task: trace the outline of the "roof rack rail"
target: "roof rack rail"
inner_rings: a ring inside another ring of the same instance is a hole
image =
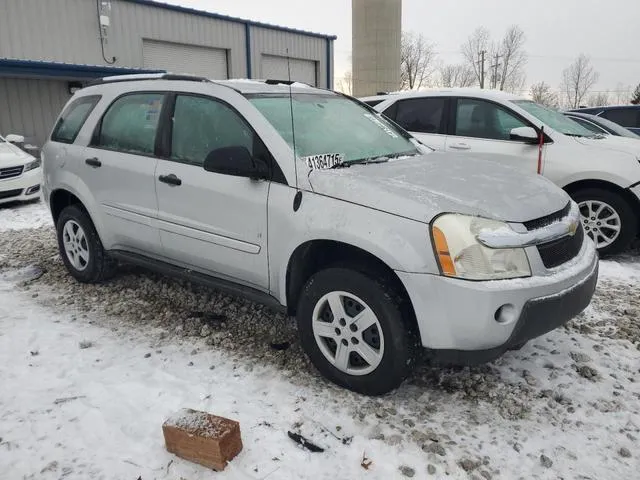
[[[158,80],[176,80],[183,81],[206,82],[211,82],[211,80],[207,78],[193,75],[179,74],[168,73],[154,73],[119,75],[104,77],[96,79],[88,83],[87,86],[92,86],[111,83],[131,81]]]

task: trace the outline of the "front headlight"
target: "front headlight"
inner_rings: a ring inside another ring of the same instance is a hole
[[[23,171],[26,172],[33,170],[40,167],[41,165],[41,160],[39,159],[37,159],[33,161],[25,165],[25,166]]]
[[[490,280],[526,277],[531,276],[531,269],[525,251],[521,248],[493,249],[486,247],[479,243],[476,237],[481,231],[497,231],[510,228],[506,223],[472,216],[457,214],[444,214],[437,218],[431,227],[435,250],[442,273],[447,276],[471,280]]]

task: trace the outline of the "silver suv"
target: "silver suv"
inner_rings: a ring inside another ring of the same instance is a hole
[[[110,78],[78,91],[65,107],[43,151],[44,194],[56,225],[60,252],[69,273],[82,282],[99,282],[113,275],[117,261],[132,262],[251,298],[296,316],[303,348],[320,372],[339,385],[366,394],[382,394],[398,386],[410,372],[421,349],[443,362],[472,363],[488,361],[564,323],[589,305],[597,279],[598,260],[593,242],[585,237],[576,204],[563,191],[541,176],[527,175],[507,167],[452,154],[431,152],[409,135],[360,102],[344,95],[303,85],[264,81],[213,81],[165,74],[151,77]]]

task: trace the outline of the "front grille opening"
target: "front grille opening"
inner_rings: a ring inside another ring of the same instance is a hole
[[[0,199],[5,199],[20,196],[22,192],[22,189],[13,189],[15,190],[0,191]]]
[[[546,268],[553,268],[561,265],[576,257],[581,250],[584,239],[584,229],[580,223],[574,236],[567,236],[549,243],[542,244],[537,246],[539,252],[543,263]]]
[[[524,225],[529,231],[539,229],[549,225],[562,219],[568,215],[571,209],[571,201],[562,209],[547,216],[525,222],[523,222]]]

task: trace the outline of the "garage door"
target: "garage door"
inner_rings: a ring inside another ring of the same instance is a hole
[[[144,39],[143,44],[143,56],[145,68],[163,69],[173,73],[189,74],[214,79],[228,79],[227,51],[223,49],[210,48],[201,46],[181,44]]]
[[[262,79],[286,80],[289,78],[287,61],[286,57],[267,55],[263,55],[261,61],[261,75]],[[289,61],[291,73],[291,80],[302,82],[315,86],[317,85],[317,81],[316,62],[308,60],[296,59],[291,58]]]

